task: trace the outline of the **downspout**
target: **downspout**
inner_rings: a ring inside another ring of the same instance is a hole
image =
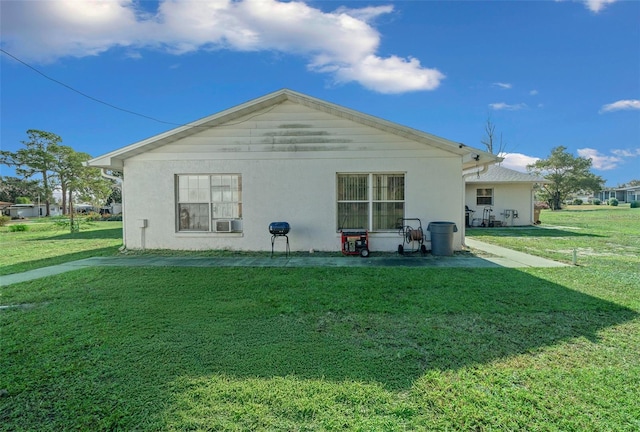
[[[123,181],[123,177],[118,177],[107,174],[106,169],[101,167],[101,176],[108,179],[113,180],[116,182],[117,187],[119,187],[121,192],[121,199],[123,222],[122,227],[122,231],[123,245],[121,250],[126,250],[126,245],[125,241],[126,237],[126,224],[124,223],[125,215],[125,211]]]
[[[472,175],[478,175],[478,176],[484,173],[488,170],[488,166],[492,164],[493,163],[486,163],[479,166],[477,166],[471,170],[474,170],[470,172],[467,169],[467,173],[463,171],[463,180]]]

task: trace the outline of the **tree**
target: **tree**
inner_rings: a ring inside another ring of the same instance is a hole
[[[72,222],[71,225],[72,232],[74,228],[73,220],[74,212],[73,204],[74,202],[74,196],[79,197],[84,201],[90,201],[95,204],[95,202],[102,206],[111,192],[112,181],[102,177],[98,168],[90,168],[85,166],[84,163],[91,159],[91,155],[83,152],[76,152],[72,148],[65,146],[58,146],[55,156],[58,162],[55,171],[57,178],[58,178],[63,197],[63,208],[66,208]]]
[[[101,206],[105,205],[113,190],[114,184],[113,180],[105,179],[100,173],[100,168],[91,167],[93,168],[83,167],[81,174],[73,184],[74,192],[78,193],[82,200],[91,202],[96,206]]]
[[[537,161],[533,164],[527,166],[528,170],[544,177],[549,183],[543,185],[542,190],[542,198],[547,201],[552,210],[557,210],[561,208],[561,204],[570,194],[581,190],[595,192],[601,190],[605,180],[589,171],[592,163],[591,159],[580,157],[575,157],[566,151],[566,147],[560,146],[552,149],[550,156],[546,159],[542,159]]]
[[[635,179],[621,185],[621,187],[631,187],[640,186],[640,180],[637,180]]]
[[[16,167],[16,174],[24,176],[23,180],[14,178],[9,186],[3,182],[0,188],[1,196],[17,196],[22,195],[36,198],[42,195],[47,204],[46,215],[50,215],[49,205],[52,194],[53,185],[59,186],[62,192],[62,204],[63,212],[73,215],[73,200],[74,194],[81,194],[85,198],[104,203],[111,192],[112,181],[101,177],[99,168],[86,168],[83,163],[92,158],[89,154],[74,151],[71,147],[62,145],[62,140],[59,136],[52,133],[36,130],[27,130],[29,140],[23,142],[26,147],[15,152],[5,151],[0,152],[0,163]],[[42,180],[36,182],[26,180],[36,174],[42,174]],[[25,184],[34,189],[25,194]],[[42,184],[42,188],[37,187],[38,183]]]
[[[18,197],[29,197],[32,202],[38,202],[44,195],[40,182],[37,180],[27,180],[9,176],[7,177],[0,177],[0,201],[7,202],[16,203]]]
[[[57,176],[62,194],[62,203],[63,213],[73,214],[73,194],[74,190],[78,189],[77,180],[82,176],[84,168],[82,163],[92,158],[87,154],[74,151],[71,147],[65,146],[58,146],[54,155],[57,162],[55,169],[55,175]]]
[[[32,129],[27,131],[28,141],[21,141],[26,147],[15,152],[5,151],[0,151],[0,163],[10,166],[16,166],[16,174],[28,179],[39,173],[42,177],[42,185],[44,198],[46,205],[46,216],[50,216],[50,204],[52,197],[53,184],[51,176],[56,166],[57,162],[54,154],[57,152],[62,140],[58,135],[48,132]]]
[[[115,177],[121,180],[113,180],[111,193],[107,199],[106,205],[110,205],[114,203],[122,203],[122,178],[123,176],[121,171],[106,171],[109,177]]]
[[[503,141],[502,133],[500,133],[499,142],[496,138],[495,130],[495,126],[489,116],[485,125],[485,130],[486,136],[481,142],[486,146],[487,152],[498,155],[505,152],[505,150],[507,143]]]

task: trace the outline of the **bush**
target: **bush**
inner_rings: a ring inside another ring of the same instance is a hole
[[[594,199],[593,202],[594,205],[599,205],[601,204],[601,200],[597,199]]]
[[[96,212],[88,212],[84,218],[87,221],[99,221],[103,219],[102,215]]]
[[[610,198],[608,202],[609,205],[614,206],[618,206],[619,202],[616,198]]]
[[[640,208],[640,201],[632,201],[630,204],[630,208]]]
[[[9,231],[12,232],[22,232],[27,231],[29,230],[29,226],[24,224],[15,224],[10,226],[9,227]]]
[[[581,205],[583,204],[583,200],[579,199],[574,199],[573,201],[573,205]]]
[[[8,216],[6,216],[2,215],[1,217],[0,215],[0,227],[3,226],[4,226],[12,219]]]
[[[71,233],[80,231],[80,224],[81,218],[76,216],[73,221],[69,218],[65,216],[57,216],[51,219],[57,229],[68,229]]]

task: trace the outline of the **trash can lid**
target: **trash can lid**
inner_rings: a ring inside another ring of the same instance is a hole
[[[447,230],[451,227],[453,229],[453,233],[458,231],[456,224],[454,222],[444,221],[435,221],[429,223],[427,229],[427,231],[432,231],[432,224],[435,231],[438,231]]]

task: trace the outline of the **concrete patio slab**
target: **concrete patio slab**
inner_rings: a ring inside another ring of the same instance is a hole
[[[276,255],[272,257],[161,257],[135,256],[99,257],[90,258],[15,274],[0,276],[0,287],[51,276],[82,268],[93,267],[250,267],[289,267],[293,268],[308,267],[404,267],[443,268],[447,267],[472,268],[483,268],[564,267],[569,265],[492,245],[474,239],[466,238],[466,244],[475,255],[457,254],[450,257],[417,254],[408,256],[376,256],[373,252],[371,257],[365,259],[357,256],[294,256]]]

